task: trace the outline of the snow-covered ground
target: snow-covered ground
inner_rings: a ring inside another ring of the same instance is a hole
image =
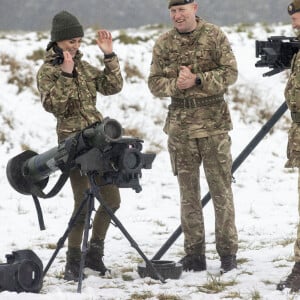
[[[238,299],[300,299],[300,294],[291,294],[288,290],[276,291],[276,284],[289,273],[293,265],[293,247],[298,219],[297,170],[285,170],[287,135],[290,119],[287,112],[235,173],[233,187],[239,238],[238,269],[221,276],[219,272],[220,262],[215,249],[214,224],[214,214],[211,201],[204,209],[207,246],[207,272],[183,272],[179,280],[169,280],[164,284],[150,278],[140,278],[137,272],[137,265],[143,260],[117,227],[110,226],[105,246],[105,263],[113,272],[103,279],[95,273],[88,270],[88,278],[83,281],[81,294],[76,293],[78,284],[62,280],[65,261],[66,244],[60,251],[44,279],[42,291],[38,294],[7,292],[0,293],[0,300],[31,299],[86,299]],[[35,74],[43,60],[31,60],[30,55],[47,46],[49,32],[43,33],[1,33],[0,44],[0,184],[1,191],[0,212],[0,235],[1,239],[0,262],[6,263],[5,255],[17,250],[31,249],[40,257],[45,267],[53,253],[56,244],[66,229],[73,205],[72,194],[68,182],[57,197],[41,201],[46,225],[46,231],[40,231],[32,198],[16,192],[9,184],[6,177],[6,165],[8,160],[29,147],[40,154],[56,146],[55,119],[42,109],[36,89]],[[114,32],[114,50],[118,54],[126,81],[122,92],[115,96],[105,97],[98,95],[98,107],[104,115],[118,120],[124,128],[144,139],[144,150],[157,153],[151,170],[143,170],[141,194],[129,189],[121,189],[122,203],[117,216],[149,259],[155,254],[180,223],[179,214],[179,199],[176,178],[172,176],[166,145],[167,136],[161,131],[170,99],[157,99],[150,94],[147,85],[152,47],[156,38],[165,28],[145,27]],[[262,74],[269,70],[255,68],[255,40],[263,40],[272,35],[284,35],[289,36],[293,34],[289,25],[257,26],[235,26],[225,29],[238,61],[239,79],[230,89],[226,98],[232,113],[234,129],[231,133],[233,159],[239,154],[272,114],[284,101],[283,93],[287,77],[286,71],[272,77],[263,78]],[[82,49],[85,59],[100,67],[102,54],[92,42],[95,33],[88,29]],[[177,261],[183,256],[183,238],[182,235],[162,258]],[[136,44],[123,44],[119,38],[122,33],[141,40]],[[204,175],[201,169],[201,187],[203,196],[208,192]],[[52,174],[48,188],[61,175],[57,172]],[[141,76],[130,76],[129,68],[132,72],[138,70]],[[27,86],[18,85],[17,79],[25,81]]]

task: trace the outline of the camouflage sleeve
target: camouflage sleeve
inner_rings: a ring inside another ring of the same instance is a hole
[[[37,85],[41,96],[41,100],[42,104],[46,111],[53,113],[56,117],[60,115],[64,115],[66,111],[69,97],[71,90],[70,88],[73,82],[73,78],[64,76],[59,68],[47,64],[43,64],[37,74]]]
[[[228,86],[236,82],[238,74],[237,63],[230,44],[225,34],[219,29],[215,36],[216,48],[216,56],[215,60],[218,67],[214,68],[211,70],[197,74],[200,78],[202,83],[201,88],[206,94],[210,95],[222,93],[226,90]]]
[[[292,70],[289,76],[285,89],[284,93],[287,104],[290,111],[295,112],[299,112],[300,110],[300,53],[298,50],[298,53],[294,55],[292,60],[291,63],[291,70]]]
[[[152,94],[157,97],[170,97],[181,91],[179,91],[176,85],[177,77],[177,73],[174,72],[173,77],[170,73],[167,78],[165,75],[162,57],[164,50],[163,46],[164,40],[162,38],[157,40],[153,48],[152,55],[152,60],[150,70],[150,74],[148,78],[148,86]]]
[[[96,77],[96,87],[97,91],[104,95],[112,95],[117,93],[121,91],[123,86],[123,79],[121,73],[118,57],[114,56],[111,58],[104,59],[104,61],[105,67],[103,71],[101,71],[94,67],[90,65],[88,65],[88,69],[89,68],[91,72],[95,72],[97,74]]]

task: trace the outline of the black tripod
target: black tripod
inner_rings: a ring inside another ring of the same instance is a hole
[[[91,216],[94,209],[94,200],[96,196],[96,198],[106,211],[107,213],[115,224],[121,231],[130,243],[132,247],[136,249],[145,262],[146,264],[162,283],[166,283],[164,279],[154,267],[151,261],[147,258],[138,245],[115,215],[113,211],[107,206],[105,202],[100,196],[100,186],[97,185],[95,180],[96,172],[88,172],[87,175],[89,179],[90,184],[90,188],[86,191],[85,196],[80,206],[70,220],[67,228],[63,235],[57,243],[57,246],[53,254],[45,268],[43,273],[43,277],[45,276],[50,267],[57,255],[59,251],[63,246],[69,234],[76,222],[76,221],[85,205],[87,205],[87,210],[85,219],[81,258],[78,285],[77,292],[81,293],[82,282],[83,278],[83,271],[85,263],[85,259],[88,247],[88,239],[89,229],[91,228],[90,223]]]

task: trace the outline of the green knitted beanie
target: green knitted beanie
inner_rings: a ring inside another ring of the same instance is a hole
[[[169,0],[168,3],[168,8],[170,9],[172,6],[181,5],[189,4],[194,2],[194,0]]]
[[[78,37],[83,37],[84,35],[83,28],[76,17],[68,12],[66,11],[61,11],[53,17],[52,23],[51,36],[51,41],[54,42],[65,40],[67,40]]]
[[[293,2],[289,4],[288,8],[288,12],[290,16],[291,15],[295,13],[300,11],[300,0],[293,0]]]

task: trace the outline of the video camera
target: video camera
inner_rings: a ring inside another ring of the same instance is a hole
[[[271,76],[291,67],[291,61],[293,57],[298,51],[300,48],[300,41],[294,37],[276,36],[270,36],[267,41],[260,41],[256,40],[256,57],[261,59],[255,64],[255,67],[268,67],[274,70],[272,70],[262,75],[264,76]]]
[[[146,154],[141,153],[143,140],[136,138],[122,138],[122,128],[119,122],[113,119],[105,118],[103,122],[94,124],[75,135],[70,137],[55,147],[42,154],[38,154],[30,150],[24,152],[9,160],[6,171],[8,180],[12,187],[21,194],[30,195],[36,195],[38,191],[44,189],[48,183],[49,175],[57,170],[61,171],[68,174],[71,169],[75,168],[79,168],[84,175],[90,172],[96,172],[102,177],[104,181],[103,185],[108,184],[114,184],[120,187],[131,188],[138,192],[142,191],[139,181],[142,168],[151,169],[155,154],[150,153]]]

